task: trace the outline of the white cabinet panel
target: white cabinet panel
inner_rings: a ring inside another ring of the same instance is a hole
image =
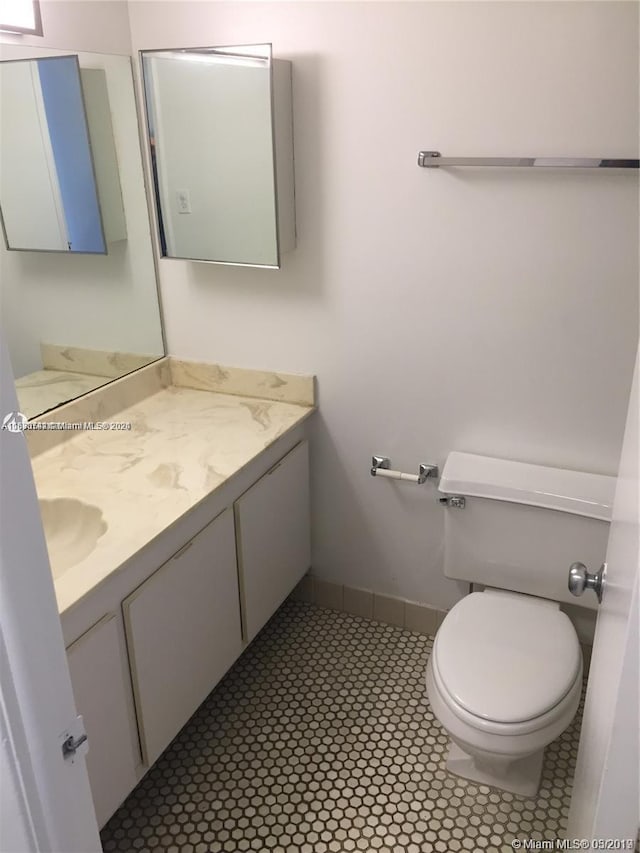
[[[310,567],[309,469],[307,441],[299,444],[234,503],[240,583],[243,608],[243,626],[246,640],[250,642]]]
[[[138,718],[145,761],[150,765],[154,762],[240,654],[242,646],[233,518],[231,510],[225,510],[124,601],[123,606]]]
[[[88,740],[87,766],[98,824],[102,827],[135,785],[137,780],[136,767],[140,762],[140,753],[134,726],[130,679],[121,622],[115,614],[108,614],[68,647],[67,653],[74,694],[78,711],[83,716]]]

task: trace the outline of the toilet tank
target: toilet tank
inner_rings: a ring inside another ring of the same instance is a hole
[[[438,488],[443,495],[465,497],[465,507],[445,506],[445,576],[595,609],[598,603],[595,595],[589,591],[577,599],[567,589],[569,566],[576,561],[584,563],[590,572],[596,572],[604,561],[616,482],[615,477],[553,468],[453,451],[447,458]]]

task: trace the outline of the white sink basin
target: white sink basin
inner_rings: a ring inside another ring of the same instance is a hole
[[[39,504],[54,580],[60,577],[64,572],[84,559],[93,551],[98,540],[107,531],[107,525],[99,508],[76,499],[66,498],[56,498],[52,499],[40,499]]]

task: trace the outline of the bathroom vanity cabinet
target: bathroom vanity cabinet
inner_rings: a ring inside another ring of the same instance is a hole
[[[121,570],[111,593],[96,591],[97,600],[80,603],[65,634],[82,624],[82,606],[93,624],[67,647],[72,682],[79,714],[83,715],[89,742],[87,764],[98,822],[102,827],[310,567],[308,442],[300,441],[265,471],[258,459],[242,473],[230,494],[231,499],[167,559],[153,567],[142,558]],[[93,619],[101,603],[111,608],[97,620]],[[196,507],[186,515],[201,514],[202,508]],[[173,534],[167,530],[158,540]]]

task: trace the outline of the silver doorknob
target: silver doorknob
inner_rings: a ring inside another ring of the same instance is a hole
[[[602,601],[603,590],[605,583],[606,567],[606,563],[603,563],[599,571],[594,574],[589,573],[586,566],[580,562],[574,562],[570,567],[568,579],[568,590],[575,596],[581,596],[586,589],[592,589],[596,594],[599,602]]]

